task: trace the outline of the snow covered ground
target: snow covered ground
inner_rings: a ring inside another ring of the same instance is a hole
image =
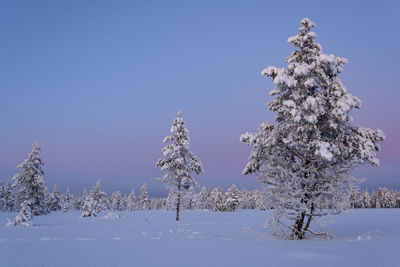
[[[169,211],[129,212],[122,212],[120,219],[107,219],[102,216],[94,218],[79,218],[79,211],[67,216],[60,212],[34,218],[32,227],[21,228],[15,227],[6,227],[7,217],[13,218],[16,213],[0,213],[0,266],[309,266],[400,266],[400,209],[360,209],[348,211],[340,215],[329,217],[328,228],[335,236],[335,240],[323,240],[314,238],[300,241],[288,241],[272,238],[263,227],[266,220],[271,217],[271,211],[242,211],[230,213],[219,213],[208,211],[183,211],[181,222],[176,222],[174,212]]]

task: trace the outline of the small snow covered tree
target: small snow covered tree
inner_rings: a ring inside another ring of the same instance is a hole
[[[185,124],[182,118],[182,112],[178,111],[178,117],[174,120],[170,129],[171,135],[164,138],[163,143],[166,144],[162,150],[164,158],[157,161],[156,166],[160,166],[162,170],[166,170],[167,172],[163,177],[158,179],[160,181],[166,183],[168,189],[172,192],[177,194],[176,209],[176,219],[178,222],[180,213],[182,192],[187,190],[192,186],[198,186],[197,182],[190,173],[195,172],[197,175],[204,171],[200,161],[189,149],[189,131],[186,129]]]
[[[184,209],[191,210],[195,208],[196,204],[196,194],[194,190],[193,186],[189,186],[191,187],[187,190],[184,191],[186,191],[182,196],[182,205]]]
[[[103,191],[102,192],[100,181],[98,181],[91,191],[89,195],[84,198],[82,210],[83,212],[81,216],[82,217],[93,217],[97,216],[97,214],[104,210],[107,210],[109,202],[107,198],[107,194]]]
[[[30,221],[32,220],[32,212],[30,206],[30,200],[25,200],[25,201],[21,203],[20,209],[19,212],[16,217],[14,223],[15,226],[29,226],[31,225]]]
[[[371,208],[371,197],[368,191],[368,189],[365,189],[365,190],[362,195],[362,200],[363,206],[361,207],[366,208]]]
[[[268,195],[269,203],[276,211],[274,224],[290,230],[289,238],[303,239],[307,232],[316,233],[309,228],[312,218],[339,213],[348,207],[348,191],[358,185],[358,180],[350,176],[350,172],[358,165],[365,162],[376,166],[380,163],[375,154],[380,148],[379,143],[385,139],[382,130],[373,130],[352,124],[352,118],[348,113],[354,108],[360,108],[361,101],[347,92],[339,77],[348,59],[323,54],[321,45],[316,42],[316,34],[310,30],[316,25],[306,18],[302,20],[299,34],[287,40],[298,48],[286,59],[288,68],[268,67],[262,71],[262,75],[269,77],[273,80],[276,88],[269,93],[276,98],[268,104],[270,110],[276,113],[276,124],[262,123],[257,133],[245,133],[240,140],[253,147],[250,157],[250,161],[244,169],[244,174],[256,173],[257,179],[273,193]],[[290,226],[285,220],[294,221]]]
[[[177,189],[171,188],[169,191],[166,201],[166,209],[169,210],[176,210],[177,199],[177,195],[179,195],[174,191]]]
[[[116,191],[118,192],[114,192],[111,197],[111,206],[112,210],[117,211],[121,211],[122,209],[122,200],[120,191]]]
[[[72,203],[72,207],[76,210],[81,210],[83,206],[83,195],[82,197],[78,195],[76,195],[74,193]]]
[[[0,184],[0,210],[3,211],[4,211],[4,200],[5,190],[4,181],[1,181]]]
[[[70,194],[70,190],[69,187],[68,187],[65,192],[62,196],[62,206],[61,208],[64,213],[69,213],[71,209],[73,198],[74,197]]]
[[[92,195],[89,195],[84,199],[82,209],[82,213],[81,217],[96,217],[97,215],[97,207],[96,209],[97,204]]]
[[[107,194],[101,189],[101,185],[99,180],[96,184],[96,186],[91,190],[90,195],[94,200],[96,204],[96,206],[95,204],[96,213],[100,213],[102,211],[107,210],[109,206],[109,202],[107,196]]]
[[[196,208],[202,210],[207,209],[207,199],[208,195],[207,190],[205,186],[204,185],[198,194],[197,193],[196,202]]]
[[[132,211],[135,209],[136,203],[136,199],[135,194],[133,188],[127,199],[127,210]]]
[[[255,201],[256,207],[259,210],[266,210],[267,208],[265,200],[269,193],[271,193],[271,191],[267,191],[265,190],[261,191],[257,190],[254,190],[253,193],[253,197]]]
[[[18,166],[18,168],[22,169],[22,173],[16,174],[13,178],[13,187],[17,189],[18,191],[16,196],[17,206],[19,206],[26,200],[27,200],[33,215],[43,215],[49,213],[49,209],[47,205],[47,201],[46,190],[47,189],[45,181],[43,177],[44,173],[42,169],[43,164],[41,158],[39,157],[40,149],[36,141],[32,146],[32,153],[29,154],[27,159],[23,163]]]
[[[396,200],[395,200],[393,192],[388,190],[385,186],[384,188],[379,188],[378,190],[377,197],[377,201],[380,203],[378,204],[380,208],[394,208],[396,205]]]
[[[3,210],[6,212],[10,212],[14,210],[15,204],[15,198],[14,193],[12,190],[11,180],[10,179],[7,183],[3,198]]]
[[[150,201],[148,197],[147,186],[146,184],[143,184],[141,188],[141,193],[138,198],[136,202],[137,202],[137,209],[142,210],[148,210],[150,206]]]
[[[226,195],[225,206],[226,211],[234,211],[239,207],[240,203],[240,193],[236,186],[234,185],[232,185],[228,190],[225,195]]]
[[[61,205],[60,198],[58,190],[58,188],[57,183],[55,186],[54,184],[53,192],[49,194],[48,201],[48,206],[51,211],[57,211],[61,209]]]
[[[217,187],[219,188],[214,188],[211,193],[211,197],[213,200],[213,211],[225,211],[225,195],[222,188]]]
[[[125,193],[123,197],[121,197],[120,207],[120,211],[124,211],[128,209],[127,208],[128,197]]]

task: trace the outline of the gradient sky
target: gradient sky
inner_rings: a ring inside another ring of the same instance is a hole
[[[372,189],[383,186],[400,189],[400,88],[398,80],[400,56],[399,1],[320,1],[18,1],[0,1],[0,180],[10,179],[18,171],[16,167],[30,151],[32,142],[37,140],[42,149],[42,157],[45,163],[46,180],[50,188],[57,182],[63,191],[68,185],[76,193],[100,180],[109,193],[117,189],[127,193],[133,186],[137,193],[143,183],[148,183],[152,196],[165,194],[164,186],[154,179],[163,174],[154,164],[161,157],[162,139],[168,134],[171,123],[179,109],[183,109],[183,115],[191,135],[191,149],[203,162],[206,172],[197,178],[201,185],[226,187],[234,183],[240,187],[255,188],[259,187],[254,177],[241,175],[251,149],[238,140],[245,131],[255,131],[262,121],[273,121],[274,115],[265,106],[272,99],[268,94],[274,83],[260,75],[261,70],[269,65],[286,66],[285,59],[293,49],[286,39],[297,33],[300,20],[307,16],[317,24],[315,31],[325,52],[348,58],[349,62],[341,77],[348,90],[363,101],[362,109],[353,112],[355,123],[368,127],[382,129],[387,137],[379,154],[381,164],[380,168],[360,167],[353,173],[358,177],[366,178],[365,186]]]

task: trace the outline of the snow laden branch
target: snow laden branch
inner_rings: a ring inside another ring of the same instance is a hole
[[[290,230],[290,238],[304,239],[306,233],[321,234],[309,229],[312,218],[339,213],[349,207],[349,193],[358,188],[359,180],[351,177],[350,173],[358,164],[369,163],[374,166],[380,165],[376,153],[385,137],[381,130],[373,130],[352,124],[353,118],[349,115],[352,109],[361,107],[361,100],[349,94],[339,78],[347,59],[323,53],[321,45],[316,42],[316,34],[310,30],[316,25],[306,17],[301,23],[298,34],[288,39],[296,48],[286,60],[288,68],[269,67],[261,71],[263,75],[271,78],[276,87],[269,94],[275,98],[268,104],[269,109],[276,113],[276,123],[262,123],[257,133],[246,133],[241,136],[241,141],[252,147],[249,162],[242,173],[247,174],[255,174],[259,182],[264,185],[267,193],[265,197],[267,205],[277,210],[275,217],[276,225],[284,226],[283,220],[294,221],[293,225],[285,228]]]
[[[191,187],[198,186],[197,182],[190,173],[195,172],[197,175],[204,171],[200,161],[189,149],[189,131],[186,129],[185,124],[182,118],[182,112],[178,111],[178,117],[174,120],[170,130],[171,135],[164,138],[163,143],[166,144],[162,150],[164,158],[158,160],[156,166],[161,167],[161,170],[165,170],[166,174],[157,180],[165,183],[171,194],[176,196],[176,219],[178,222],[181,203],[182,191],[185,190],[189,190]]]

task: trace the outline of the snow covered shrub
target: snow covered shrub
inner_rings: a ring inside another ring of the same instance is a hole
[[[61,209],[63,212],[64,213],[69,213],[71,209],[72,204],[71,202],[73,201],[73,197],[70,193],[70,189],[68,188],[67,188],[65,193],[62,196],[62,205]]]
[[[123,202],[120,191],[118,191],[113,193],[112,194],[110,201],[111,205],[111,209],[115,211],[121,211],[123,207],[122,201]]]
[[[137,209],[142,210],[148,210],[150,207],[150,201],[148,195],[147,189],[147,185],[145,184],[143,184],[141,188],[141,193],[138,197],[136,202],[137,206]]]
[[[30,206],[29,200],[26,200],[20,204],[20,210],[16,217],[14,221],[9,221],[7,225],[8,226],[12,225],[17,226],[30,226],[33,215],[32,217],[32,212]]]
[[[7,184],[3,197],[3,205],[2,210],[6,212],[10,212],[14,210],[15,208],[15,197],[14,193],[12,189],[11,181],[10,179],[7,183]]]
[[[97,203],[96,202],[92,196],[87,196],[84,200],[84,201],[82,209],[82,213],[81,217],[96,217],[97,213],[97,211],[96,207]]]
[[[202,210],[207,209],[208,207],[207,203],[208,199],[208,195],[206,187],[203,186],[199,193],[197,194],[196,199],[196,208]]]
[[[133,188],[127,199],[127,204],[126,202],[127,206],[126,204],[127,207],[127,210],[132,211],[135,209],[136,203],[136,199],[135,194]]]
[[[219,188],[214,188],[212,192],[211,193],[211,197],[213,201],[213,211],[225,211],[225,195],[223,191],[223,189],[218,187]]]
[[[48,206],[51,211],[57,211],[61,209],[61,203],[57,185],[54,185],[53,192],[49,194],[48,201]]]
[[[110,211],[104,216],[102,216],[106,219],[117,219],[121,218],[120,214],[117,212]]]
[[[376,157],[376,153],[380,148],[379,143],[385,139],[382,130],[373,130],[352,124],[352,118],[348,113],[354,108],[360,108],[361,100],[349,94],[339,78],[347,59],[323,53],[321,45],[316,42],[316,34],[310,30],[316,25],[306,18],[301,21],[300,33],[287,40],[298,48],[286,59],[288,68],[268,67],[262,71],[262,75],[270,77],[276,86],[269,94],[276,98],[268,103],[269,110],[276,112],[275,123],[262,123],[257,133],[245,133],[240,139],[253,148],[250,157],[250,161],[244,169],[244,174],[256,174],[257,180],[268,189],[267,205],[275,209],[274,225],[287,230],[288,238],[303,239],[307,233],[319,234],[310,229],[312,218],[339,213],[349,206],[348,193],[358,185],[358,180],[350,176],[350,172],[359,164],[368,163],[378,167],[379,161]]]
[[[239,191],[235,185],[232,185],[228,190],[225,195],[226,195],[225,206],[226,211],[234,211],[239,207],[240,203],[240,195]]]
[[[189,131],[186,129],[185,124],[182,118],[182,112],[178,111],[178,117],[173,122],[173,124],[170,129],[171,135],[164,138],[163,143],[166,144],[162,150],[165,158],[157,160],[156,166],[160,166],[162,170],[166,170],[167,172],[163,177],[158,179],[158,180],[167,184],[167,188],[170,189],[170,194],[176,194],[176,219],[178,222],[182,198],[185,194],[181,191],[186,191],[190,189],[191,186],[198,186],[197,181],[191,176],[191,172],[194,172],[199,175],[203,170],[201,162],[189,149]]]
[[[107,210],[109,206],[109,202],[107,198],[107,194],[103,191],[102,192],[100,181],[98,181],[95,187],[91,190],[89,195],[85,197],[83,204],[82,211],[83,211],[81,217],[88,217],[97,216],[97,214],[104,210]]]
[[[18,168],[22,169],[22,173],[16,174],[13,178],[13,187],[17,189],[18,191],[16,195],[17,206],[20,206],[23,202],[27,200],[33,215],[43,215],[49,213],[49,209],[47,205],[47,198],[46,193],[47,189],[45,181],[43,177],[44,173],[42,169],[43,162],[39,156],[40,150],[36,141],[32,146],[32,153],[29,154],[27,159],[23,163],[18,166]]]

